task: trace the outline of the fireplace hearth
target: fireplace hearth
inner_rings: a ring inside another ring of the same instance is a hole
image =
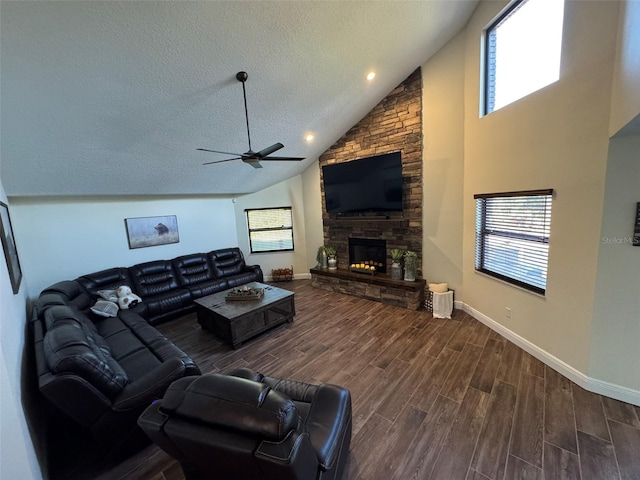
[[[349,256],[349,264],[363,264],[375,266],[377,272],[382,273],[386,273],[386,240],[382,239],[356,238],[348,238]]]

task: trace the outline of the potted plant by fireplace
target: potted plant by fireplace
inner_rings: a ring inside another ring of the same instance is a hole
[[[399,249],[392,249],[390,252],[392,260],[391,271],[391,275],[392,279],[396,279],[401,280],[403,277],[403,273],[402,269],[401,262],[403,255],[403,251]]]
[[[316,259],[318,263],[317,264],[317,268],[325,268],[325,270],[328,266],[328,261],[327,257],[326,248],[324,245],[322,245],[318,247]]]
[[[404,281],[415,281],[416,277],[417,257],[417,253],[412,251],[406,251],[404,255]]]
[[[334,247],[330,245],[324,247],[327,255],[328,268],[331,269],[336,269],[337,267],[337,262],[336,251],[335,247]]]

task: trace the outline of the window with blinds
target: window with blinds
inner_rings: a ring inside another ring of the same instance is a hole
[[[487,27],[483,32],[484,44],[484,114],[488,114],[522,98],[558,80],[560,75],[560,67],[564,10],[564,0],[514,0]]]
[[[292,251],[294,248],[293,238],[292,211],[291,207],[278,207],[280,208],[250,209],[245,210],[247,218],[251,253],[255,253],[281,251]]]
[[[475,195],[476,205],[476,237],[475,266],[476,270],[543,295],[546,290],[548,255],[553,189],[543,190]]]

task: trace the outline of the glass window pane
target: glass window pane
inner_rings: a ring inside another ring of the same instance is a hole
[[[515,3],[485,31],[486,39],[486,52],[485,65],[486,73],[485,112],[489,113],[528,95],[558,80],[560,72],[564,10],[564,0],[523,0]]]
[[[294,249],[293,240],[292,212],[290,206],[280,208],[254,209],[246,211],[249,233],[251,252],[285,251]]]
[[[550,227],[552,194],[550,190],[543,193],[537,192],[533,195],[526,195],[533,192],[518,192],[506,194],[493,194],[476,196],[476,255],[475,262],[477,270],[534,291],[544,294],[546,287]]]

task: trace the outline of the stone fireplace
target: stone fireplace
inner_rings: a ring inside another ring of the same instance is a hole
[[[377,273],[386,273],[386,240],[381,239],[356,238],[348,238],[349,264],[358,264],[363,263],[367,265],[375,266]]]
[[[377,239],[386,241],[384,270],[389,273],[391,264],[390,249],[413,250],[418,254],[417,263],[418,276],[422,276],[422,91],[421,70],[417,69],[339,140],[319,157],[320,167],[328,164],[346,162],[370,156],[400,151],[402,157],[403,197],[403,212],[388,212],[383,216],[364,216],[350,217],[326,212],[323,183],[320,178],[322,200],[324,244],[336,247],[339,269],[348,269],[351,262],[349,238]]]
[[[365,157],[401,151],[403,186],[402,184],[403,212],[390,212],[384,216],[340,216],[326,211],[322,178],[320,178],[322,202],[324,244],[335,246],[339,265],[337,270],[311,269],[314,286],[412,309],[422,308],[425,282],[422,278],[413,283],[391,279],[387,273],[378,272],[373,276],[349,272],[348,267],[353,262],[350,241],[355,238],[385,241],[384,272],[390,272],[391,258],[390,249],[411,250],[417,253],[417,276],[422,277],[422,174],[422,156],[423,146],[422,123],[422,72],[418,68],[318,159],[320,167],[329,164],[353,161]]]

